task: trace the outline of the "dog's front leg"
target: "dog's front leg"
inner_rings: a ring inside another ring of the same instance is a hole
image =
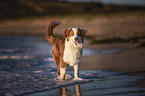
[[[81,80],[83,79],[79,78],[79,64],[75,64],[74,67],[74,80]]]
[[[62,80],[66,79],[65,78],[66,72],[66,68],[60,68],[60,75],[59,79]]]

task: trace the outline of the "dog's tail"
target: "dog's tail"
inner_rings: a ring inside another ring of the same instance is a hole
[[[58,21],[54,21],[50,22],[47,28],[46,36],[46,40],[47,39],[49,43],[53,45],[56,39],[53,35],[53,31],[54,27],[55,27],[60,24],[62,24]]]

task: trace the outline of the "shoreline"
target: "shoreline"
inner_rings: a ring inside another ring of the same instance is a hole
[[[90,42],[86,40],[84,47],[86,48],[95,49],[122,49],[122,51],[116,53],[106,54],[95,55],[87,56],[82,57],[82,63],[80,69],[83,70],[88,70],[92,69],[97,70],[108,70],[112,71],[127,72],[144,71],[145,69],[145,63],[144,65],[145,59],[145,49],[143,48],[135,48],[139,45],[138,43],[134,44],[128,43],[114,43],[99,45],[101,44],[96,45],[92,45],[92,46],[88,43]]]
[[[38,96],[39,92],[42,91],[48,95],[52,94],[51,93],[59,95],[59,92],[64,92],[64,94],[68,94],[67,92],[73,92],[69,94],[74,94],[75,94],[74,86],[75,86],[78,93],[87,94],[88,96],[90,91],[92,95],[101,94],[113,94],[115,93],[120,95],[124,92],[130,94],[133,92],[137,92],[134,94],[143,94],[139,92],[144,92],[145,88],[144,81],[145,75],[145,71],[136,72],[132,71],[138,71],[133,68],[138,65],[132,60],[128,58],[130,55],[130,58],[134,57],[141,57],[140,52],[144,52],[145,49],[141,48],[134,49],[138,45],[136,44],[134,45],[126,43],[120,44],[116,44],[94,45],[90,45],[87,39],[84,48],[89,48],[89,50],[93,49],[93,52],[96,48],[98,49],[102,49],[104,50],[116,48],[124,48],[125,50],[115,53],[103,54],[99,54],[83,56],[82,61],[80,73],[80,78],[85,79],[81,81],[73,81],[72,79],[63,81],[53,81],[56,76],[57,70],[51,55],[51,45],[45,41],[41,38],[33,37],[24,37],[26,36],[18,37],[7,37],[9,38],[3,37],[1,43],[1,55],[5,58],[1,59],[1,66],[0,75],[2,84],[0,82],[1,89],[3,89],[6,91],[0,90],[2,95],[23,95],[27,96],[26,94],[30,94],[29,96]],[[125,69],[123,68],[127,66],[131,66],[125,61],[124,65],[118,65],[123,62],[118,61],[118,58],[122,58],[125,59],[126,57],[129,62],[133,62],[134,66]],[[73,75],[73,71],[69,70],[67,74]],[[10,46],[5,45],[5,42],[9,42]],[[114,62],[119,62],[118,64],[114,65]],[[141,70],[142,70],[141,67],[137,67]],[[125,72],[119,72],[120,70]],[[58,93],[55,93],[57,89]],[[138,60],[137,58],[133,60]],[[63,91],[60,89],[65,89]],[[100,93],[99,91],[104,91]],[[142,68],[144,68],[143,64]],[[130,90],[131,87],[131,92]]]

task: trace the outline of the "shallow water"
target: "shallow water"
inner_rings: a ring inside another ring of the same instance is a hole
[[[96,77],[92,77],[94,76],[92,75],[88,78],[93,80],[93,82],[84,83],[71,85],[66,85],[63,87],[62,87],[48,91],[40,92],[28,95],[27,96],[60,96],[71,96],[69,95],[76,96],[144,96],[145,94],[145,88],[137,87],[131,87],[131,85],[134,85],[136,81],[143,79],[143,77],[141,76],[135,76],[125,75],[121,75],[121,72],[113,72],[100,70],[96,71],[92,70],[87,74],[93,73],[97,73],[97,75]],[[87,71],[83,72],[85,73],[89,72]],[[86,75],[85,77],[87,77]]]
[[[12,36],[0,36],[0,96],[3,95],[2,96],[6,94],[22,95],[37,96],[43,96],[50,95],[54,96],[63,94],[68,95],[76,95],[74,94],[83,95],[90,95],[91,93],[91,96],[101,95],[105,96],[106,94],[115,95],[113,96],[124,94],[129,94],[129,95],[133,93],[138,95],[145,94],[145,93],[138,93],[141,91],[145,90],[144,88],[136,87],[128,87],[130,86],[136,83],[134,82],[144,78],[145,77],[140,76],[121,75],[121,74],[122,73],[98,70],[81,70],[80,73],[80,77],[84,79],[85,80],[79,81],[68,80],[60,82],[58,81],[54,81],[54,78],[56,78],[56,72],[57,70],[52,57],[51,54],[51,45],[47,42],[45,42],[42,38],[38,37]],[[83,56],[105,54],[116,53],[121,51],[120,49],[104,50],[100,50],[84,49]],[[67,71],[67,73],[73,75],[73,71]],[[43,91],[45,92],[40,92]]]
[[[84,48],[83,51],[83,56],[96,55],[104,54],[117,53],[123,51],[123,49],[110,49],[104,50],[94,49],[90,49]]]

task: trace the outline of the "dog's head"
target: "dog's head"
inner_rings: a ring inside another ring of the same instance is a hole
[[[79,45],[77,44],[82,43],[84,42],[84,37],[86,36],[87,30],[79,28],[69,28],[67,29],[66,29],[64,33],[68,41],[70,40],[74,42],[75,45]]]

